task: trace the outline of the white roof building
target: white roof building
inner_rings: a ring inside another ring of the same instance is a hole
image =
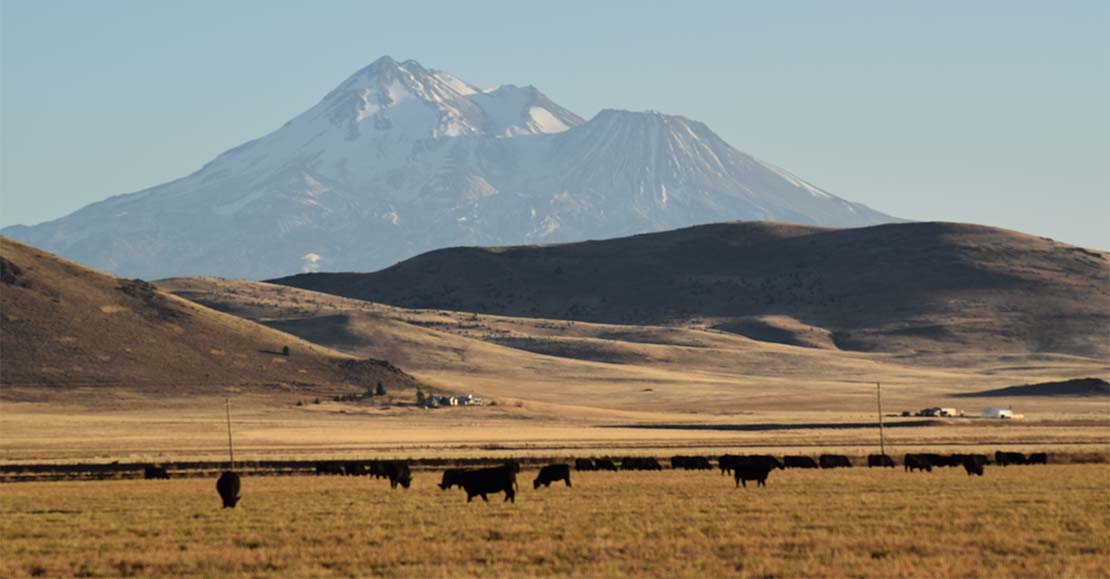
[[[982,411],[981,416],[983,418],[1013,418],[1014,416],[1012,409],[1006,408],[987,408]]]

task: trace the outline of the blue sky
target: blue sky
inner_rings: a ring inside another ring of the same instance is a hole
[[[186,175],[226,149],[273,130],[312,105],[343,79],[383,54],[448,71],[476,85],[533,84],[558,103],[588,118],[603,108],[651,109],[702,120],[736,148],[782,167],[838,195],[904,218],[985,223],[1110,250],[1110,50],[1110,2],[469,2],[219,2],[4,0],[2,15],[2,138],[0,226],[50,220],[112,195],[135,191]]]

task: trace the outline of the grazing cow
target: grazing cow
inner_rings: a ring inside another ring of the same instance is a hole
[[[144,468],[144,479],[171,479],[165,468],[156,466],[148,466]]]
[[[889,455],[881,454],[872,454],[868,456],[868,467],[895,467],[895,464],[893,460]]]
[[[718,458],[718,465],[721,471],[721,475],[730,474],[734,469],[740,457],[726,454]]]
[[[384,471],[390,482],[391,488],[395,489],[400,484],[404,489],[409,489],[412,479],[411,469],[406,461],[385,461],[383,464]]]
[[[223,502],[223,508],[234,508],[241,497],[239,496],[240,488],[240,478],[237,473],[230,471],[224,471],[219,478],[216,485],[217,490]]]
[[[945,466],[949,466],[949,462],[946,456],[934,453],[924,453],[919,456],[924,457],[932,467],[938,468]]]
[[[609,458],[598,458],[600,459],[595,459],[594,463],[597,470],[617,471],[618,469],[615,463]]]
[[[542,483],[546,489],[553,481],[564,480],[567,487],[571,486],[569,465],[564,464],[553,464],[542,467],[534,481],[534,489],[538,489]]]
[[[688,470],[713,470],[713,466],[708,458],[703,456],[693,456],[689,457],[686,457],[685,468]]]
[[[767,463],[749,462],[742,462],[734,465],[733,470],[737,488],[742,485],[746,488],[746,481],[756,481],[758,486],[766,486],[765,482],[769,474],[775,467]]]
[[[1031,453],[1027,458],[1025,464],[1034,465],[1034,464],[1047,465],[1047,454],[1043,452],[1039,452],[1037,453]]]
[[[997,451],[995,454],[995,461],[999,466],[1018,465],[1026,464],[1026,458],[1022,453],[1016,452],[1009,452]]]
[[[348,476],[365,476],[369,474],[369,472],[363,463],[355,462],[349,462],[344,464],[344,474]]]
[[[712,470],[713,468],[708,458],[700,456],[680,456],[671,457],[671,463],[672,469],[697,470]]]
[[[950,455],[941,457],[942,462],[946,466],[955,468],[963,465],[963,460],[965,455],[961,454],[952,454]]]
[[[806,468],[815,469],[819,467],[816,462],[812,457],[806,456],[784,456],[784,464],[785,468]]]
[[[516,473],[504,465],[498,467],[469,470],[463,474],[460,483],[467,495],[467,502],[471,502],[474,496],[479,496],[488,503],[488,494],[500,492],[505,492],[505,500],[515,502]]]
[[[578,458],[575,462],[575,469],[579,471],[591,471],[598,470],[593,460],[586,458]]]
[[[620,470],[662,470],[662,467],[654,457],[626,457],[621,460]]]
[[[822,469],[841,468],[847,468],[852,466],[850,459],[846,456],[842,455],[823,454],[819,456],[819,464]]]
[[[903,462],[905,471],[910,472],[917,470],[923,470],[928,472],[932,472],[933,464],[927,454],[905,454]]]
[[[785,465],[775,457],[770,455],[750,455],[752,456],[741,457],[741,462],[751,463],[769,466],[773,469],[784,469]]]
[[[448,469],[444,471],[440,486],[441,490],[446,490],[454,486],[459,486],[461,489],[461,483],[464,473],[468,472],[468,469]]]
[[[962,464],[969,477],[970,476],[975,475],[983,477],[984,467],[988,462],[987,456],[980,454],[970,454],[968,455],[962,455]]]
[[[344,474],[343,468],[341,464],[333,462],[322,462],[316,464],[316,475],[340,475]]]

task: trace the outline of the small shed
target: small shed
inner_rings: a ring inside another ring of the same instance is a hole
[[[999,408],[986,408],[981,413],[981,418],[1008,419],[1015,418],[1012,409],[1006,408]]]

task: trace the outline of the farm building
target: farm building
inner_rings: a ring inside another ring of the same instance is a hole
[[[965,415],[962,411],[956,408],[933,407],[929,408],[923,409],[916,413],[916,416],[929,417],[948,417],[961,416]]]
[[[1014,414],[1012,410],[1007,408],[986,408],[981,413],[981,418],[1009,419],[1014,418]]]

